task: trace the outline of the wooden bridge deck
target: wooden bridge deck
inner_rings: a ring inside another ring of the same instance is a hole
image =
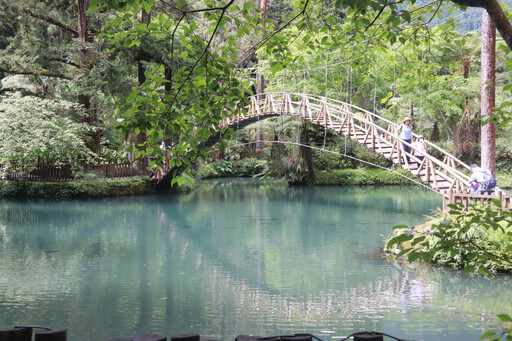
[[[435,150],[435,155],[442,155],[439,159],[428,153],[422,162],[414,156],[410,156],[411,164],[404,156],[403,141],[398,137],[399,125],[366,110],[347,103],[318,96],[286,93],[266,93],[251,97],[251,103],[244,111],[230,116],[221,122],[221,127],[229,126],[245,120],[268,116],[283,115],[295,116],[319,124],[359,143],[393,161],[395,165],[409,170],[424,183],[440,193],[447,191],[462,191],[468,186],[469,176],[460,171],[470,167],[446,151],[426,140],[427,152]],[[413,134],[413,140],[417,138],[418,134]],[[412,151],[415,147],[410,145]]]

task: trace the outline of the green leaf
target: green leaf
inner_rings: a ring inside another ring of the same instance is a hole
[[[136,40],[131,40],[131,41],[128,47],[131,47],[135,45],[138,46],[136,47],[140,46],[141,42],[142,41],[138,40],[134,39]]]
[[[412,245],[415,245],[425,240],[426,236],[420,236],[416,238],[415,237],[412,243]]]
[[[405,249],[400,252],[396,255],[394,256],[396,257],[400,257],[405,254],[411,251],[412,250],[414,249],[412,248],[409,248]]]
[[[486,268],[482,265],[478,267],[478,272],[483,275],[487,276],[490,275],[490,274],[487,268]]]
[[[401,12],[401,16],[405,21],[409,22],[411,21],[411,17],[410,13],[406,10],[402,10]]]
[[[400,244],[403,242],[411,240],[413,237],[412,235],[408,236],[404,234],[401,234],[390,239],[387,244],[386,247],[389,248],[395,244],[401,245]]]
[[[500,105],[499,109],[503,109],[508,107],[512,105],[512,102],[510,101],[505,101]],[[503,90],[506,91],[512,89],[512,84],[507,84],[509,85],[504,86]]]
[[[487,331],[489,332],[486,332],[480,336],[480,338],[481,340],[489,338],[496,335],[496,332],[492,331]]]
[[[145,1],[142,1],[141,6],[142,4],[142,6],[146,12],[146,13],[150,13],[151,9],[151,4]]]
[[[475,271],[475,266],[473,265],[466,265],[464,268],[464,274],[473,274]]]
[[[504,314],[497,314],[497,316],[501,321],[506,322],[512,322],[512,317],[510,315]]]
[[[413,262],[414,262],[420,258],[422,257],[422,253],[418,252],[411,252],[408,257],[408,261],[412,263]]]
[[[255,4],[252,0],[247,2],[243,5],[243,9],[246,11],[251,11],[252,9],[255,5]]]
[[[186,0],[178,0],[177,3],[177,8],[181,10],[186,4]]]

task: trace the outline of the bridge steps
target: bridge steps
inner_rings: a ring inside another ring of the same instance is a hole
[[[405,164],[402,156],[399,160],[398,154],[396,151],[397,148],[390,142],[380,136],[368,137],[371,136],[370,131],[359,128],[355,128],[350,129],[346,126],[342,126],[341,124],[334,124],[337,132],[356,141],[361,144],[392,161],[396,165],[400,166],[410,171],[416,176],[420,178],[424,183],[439,191],[444,191],[449,189],[452,187],[452,183],[436,173],[435,175],[423,168],[418,173],[419,164],[413,161],[408,165]],[[376,141],[372,141],[373,138]]]

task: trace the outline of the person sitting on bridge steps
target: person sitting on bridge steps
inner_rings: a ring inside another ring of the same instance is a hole
[[[470,167],[472,173],[471,177],[469,181],[473,190],[473,194],[492,194],[495,190],[496,182],[493,176],[489,170],[485,168],[480,167],[476,164],[472,164]]]
[[[410,163],[410,154],[411,150],[410,145],[412,142],[412,127],[411,125],[412,121],[410,117],[406,117],[403,121],[403,125],[400,128],[400,133],[399,135],[400,139],[401,139],[409,144],[403,143],[403,148],[406,154],[405,156],[407,159],[407,163]]]

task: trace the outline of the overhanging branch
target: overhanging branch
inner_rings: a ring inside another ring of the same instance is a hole
[[[5,66],[0,66],[0,72],[2,72],[10,74],[29,75],[41,76],[70,80],[74,79],[70,76],[63,73],[56,72],[48,70],[41,70],[39,69],[29,70],[13,68],[3,67]]]
[[[222,20],[228,8],[233,4],[235,0],[232,0],[224,6],[220,8],[221,12],[220,16],[213,31],[207,44],[204,48],[201,54],[197,59],[195,63],[187,75],[185,79],[177,90],[171,102],[170,103],[169,107],[172,107],[172,105],[176,100],[181,91],[184,86],[189,80],[192,75],[194,70],[208,50],[220,26]]]
[[[464,6],[473,7],[477,7],[485,9],[488,13],[497,30],[505,41],[508,47],[512,50],[512,26],[503,9],[497,0],[451,0],[453,3]]]
[[[71,33],[75,36],[78,36],[78,32],[74,29],[73,28],[58,21],[53,18],[37,13],[35,13],[28,8],[24,8],[23,7],[22,12],[34,18],[42,20],[61,28]]]
[[[277,34],[279,33],[292,23],[293,21],[301,15],[304,14],[309,3],[309,0],[306,0],[306,1],[301,11],[292,18],[285,23],[285,24],[276,30],[272,32],[269,36],[264,38],[250,48],[246,54],[242,59],[242,60],[237,63],[237,68],[238,68],[242,65],[255,54],[258,49],[262,46],[269,40]]]

